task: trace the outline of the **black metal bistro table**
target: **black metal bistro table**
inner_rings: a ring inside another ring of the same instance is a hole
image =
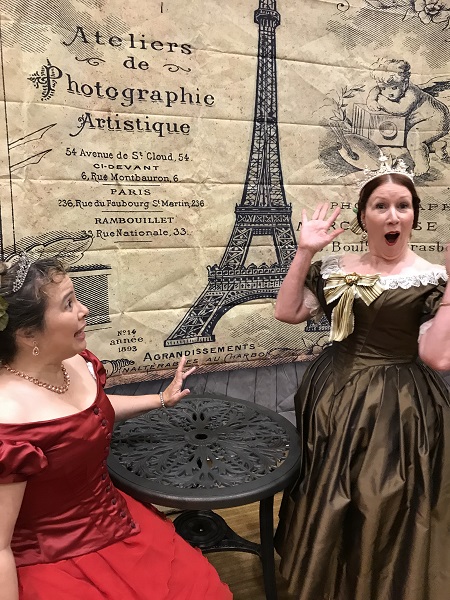
[[[153,411],[117,425],[113,435],[108,465],[111,476],[116,486],[144,503],[152,503],[183,510],[174,522],[177,531],[185,539],[205,552],[229,550],[237,550],[257,554],[262,562],[266,600],[277,599],[273,539],[273,506],[274,494],[286,488],[297,477],[300,466],[300,445],[297,431],[291,423],[273,411],[253,403],[215,395],[189,397],[173,408]],[[240,506],[257,501],[260,503],[260,545],[243,539],[230,529],[224,520],[210,509]]]

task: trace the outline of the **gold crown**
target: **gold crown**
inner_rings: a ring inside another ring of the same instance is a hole
[[[408,168],[404,161],[400,158],[396,158],[391,156],[387,156],[380,150],[379,162],[380,160],[380,168],[376,171],[366,168],[363,171],[364,175],[362,179],[358,181],[357,187],[361,189],[370,181],[381,175],[390,174],[394,173],[404,175],[408,177],[412,182],[414,179],[414,172]]]

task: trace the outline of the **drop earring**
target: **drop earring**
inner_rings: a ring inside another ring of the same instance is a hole
[[[38,356],[40,352],[39,348],[36,342],[35,340],[32,352],[33,356]]]
[[[362,226],[361,226],[357,216],[356,215],[349,225],[350,230],[355,234],[357,235],[361,235],[361,241],[365,243],[368,239],[368,235],[365,229],[365,225],[363,222]],[[357,213],[356,209],[353,211]]]
[[[352,220],[352,221],[349,226],[351,231],[355,234],[358,235],[362,233],[363,231],[360,224],[359,223],[357,216]]]
[[[363,242],[367,242],[368,238],[368,235],[365,227],[365,223],[363,223],[362,226],[361,241]]]

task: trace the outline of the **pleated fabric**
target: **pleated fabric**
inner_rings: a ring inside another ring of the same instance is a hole
[[[140,533],[96,551],[74,558],[56,562],[22,567],[18,569],[20,591],[19,600],[217,600],[232,600],[232,595],[228,587],[220,581],[218,574],[198,549],[194,549],[177,534],[172,523],[151,507],[146,507],[124,494],[130,512],[142,528]]]
[[[281,572],[289,582],[289,589],[297,600],[448,600],[450,593],[450,410],[449,393],[441,377],[417,359],[417,338],[421,315],[433,315],[432,304],[438,305],[443,292],[431,284],[386,290],[369,308],[360,300],[355,301],[355,332],[343,342],[333,343],[311,364],[295,397],[297,425],[303,439],[303,463],[299,480],[284,494],[275,542],[281,557]],[[316,271],[316,281],[310,276],[309,284],[320,299],[321,290]]]

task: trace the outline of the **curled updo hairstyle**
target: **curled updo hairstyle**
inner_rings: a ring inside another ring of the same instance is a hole
[[[1,282],[0,287],[0,294],[8,304],[7,310],[8,322],[4,330],[0,332],[0,361],[7,363],[13,359],[17,352],[16,334],[18,330],[32,331],[42,331],[47,303],[47,296],[42,288],[49,283],[56,282],[66,274],[66,270],[60,261],[55,258],[45,258],[32,263],[29,268],[22,286],[17,291],[13,293],[13,285],[16,278],[20,262],[18,261],[8,269],[5,263],[0,263]]]
[[[357,214],[358,223],[363,230],[362,215],[366,208],[368,200],[371,195],[377,188],[386,183],[393,183],[405,187],[411,194],[414,213],[413,228],[416,228],[418,224],[420,205],[420,200],[413,182],[408,176],[398,173],[390,173],[377,176],[364,185],[360,192],[358,201]]]

